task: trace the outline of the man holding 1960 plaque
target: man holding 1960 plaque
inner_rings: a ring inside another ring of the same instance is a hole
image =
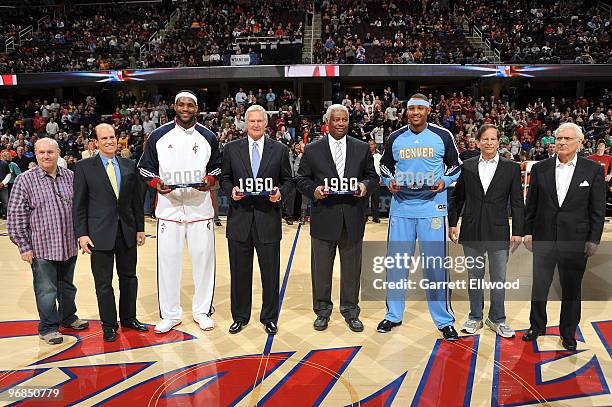
[[[258,105],[252,105],[245,113],[247,137],[231,142],[224,147],[223,156],[223,171],[221,185],[226,195],[230,197],[226,234],[228,242],[231,282],[231,309],[233,322],[229,329],[230,334],[237,334],[249,322],[252,302],[252,285],[254,248],[257,252],[263,289],[263,300],[260,321],[269,335],[276,335],[277,329],[279,291],[281,223],[281,199],[288,196],[292,183],[292,179],[288,148],[281,143],[264,136],[268,120],[266,110]]]
[[[331,295],[333,266],[337,248],[340,254],[341,272],[340,311],[350,329],[355,332],[361,332],[364,328],[359,318],[360,309],[358,305],[359,297],[363,238],[365,227],[367,197],[374,189],[378,179],[368,144],[347,135],[349,126],[349,113],[346,107],[336,104],[328,107],[325,118],[330,133],[320,139],[306,146],[301,160],[297,178],[297,186],[300,192],[312,200],[311,213],[311,265],[313,300],[313,308],[317,317],[314,323],[314,329],[320,331],[327,329],[333,306]]]

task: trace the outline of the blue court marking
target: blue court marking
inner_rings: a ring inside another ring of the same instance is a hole
[[[302,224],[299,224],[294,240],[292,248],[287,265],[284,277],[279,296],[279,301],[277,321],[280,317],[280,314],[286,289],[289,277],[293,259],[295,252],[301,228]],[[273,342],[275,335],[268,335],[268,337],[264,348],[263,355],[265,356],[269,355]]]

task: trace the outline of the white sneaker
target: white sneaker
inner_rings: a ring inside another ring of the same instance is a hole
[[[48,344],[50,345],[54,345],[61,344],[63,341],[63,337],[59,332],[55,331],[42,335],[39,334],[40,339],[44,341]]]
[[[462,325],[461,332],[469,334],[474,334],[483,327],[483,322],[480,320],[475,320],[469,319]]]
[[[197,314],[199,315],[194,315],[194,320],[199,326],[203,331],[209,331],[214,329],[214,323],[213,321],[208,315],[204,314]]]
[[[504,322],[497,324],[493,322],[489,319],[487,318],[486,322],[485,322],[487,326],[488,327],[495,332],[500,336],[506,338],[511,338],[515,337],[515,331],[508,325]]]
[[[158,334],[166,333],[175,327],[181,324],[182,320],[165,319],[161,319],[156,325],[154,329],[154,332]]]

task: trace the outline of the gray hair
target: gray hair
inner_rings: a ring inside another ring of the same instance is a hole
[[[584,138],[584,135],[581,128],[577,125],[575,123],[567,122],[562,124],[561,124],[554,133],[555,138],[559,132],[560,133],[563,130],[573,130],[577,139],[581,142]]]
[[[55,139],[46,137],[38,140],[36,142],[34,146],[34,149],[35,153],[38,149],[38,146],[43,143],[47,143],[53,147],[59,152],[60,150],[59,145]]]
[[[343,105],[341,104],[333,104],[328,107],[326,112],[324,116],[326,122],[330,122],[329,121],[331,117],[331,113],[335,111],[342,111],[346,113],[347,117],[350,117],[348,109]]]
[[[245,121],[248,121],[248,117],[249,113],[256,111],[260,112],[263,116],[266,123],[267,125],[268,121],[268,117],[267,112],[262,106],[258,105],[252,105],[246,110],[245,115]]]

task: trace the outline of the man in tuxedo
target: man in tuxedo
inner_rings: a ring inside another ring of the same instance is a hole
[[[73,216],[75,233],[80,247],[83,252],[91,255],[91,266],[94,278],[99,311],[102,324],[104,341],[112,342],[116,340],[118,325],[114,293],[112,285],[113,267],[113,260],[115,260],[120,286],[119,315],[122,327],[144,332],[149,329],[136,319],[137,278],[136,274],[137,246],[141,246],[145,243],[143,202],[141,198],[138,173],[135,164],[130,160],[116,156],[117,141],[113,127],[103,123],[95,127],[95,143],[99,154],[76,163],[74,181]]]
[[[358,305],[359,298],[363,239],[368,195],[372,193],[378,180],[368,144],[351,137],[347,137],[349,125],[349,114],[345,105],[333,104],[326,110],[325,119],[328,129],[328,134],[315,142],[306,145],[299,167],[297,181],[298,190],[312,200],[311,213],[311,270],[313,297],[313,308],[317,317],[314,323],[314,329],[320,331],[327,329],[333,306],[331,299],[333,265],[337,248],[340,254],[341,272],[340,311],[349,327],[353,332],[361,332],[364,328],[359,318],[360,309]],[[358,183],[356,192],[350,195],[328,194],[325,188],[334,184],[334,178],[341,184],[343,180],[355,179]]]
[[[523,341],[531,341],[545,334],[547,322],[546,303],[555,268],[559,271],[561,290],[560,336],[565,349],[576,350],[575,332],[581,316],[581,284],[588,258],[596,253],[603,230],[605,211],[605,184],[600,164],[576,155],[584,136],[580,127],[572,123],[561,124],[555,134],[556,156],[535,164],[532,168],[530,184],[526,203],[525,246],[533,252],[533,281],[531,301],[530,327],[523,337]]]
[[[229,329],[229,334],[237,334],[249,322],[252,302],[253,253],[255,248],[257,252],[263,289],[263,302],[260,316],[260,320],[268,334],[275,335],[277,331],[280,268],[281,212],[281,199],[289,195],[289,191],[292,186],[292,180],[288,148],[281,143],[264,136],[268,120],[266,111],[260,105],[252,105],[245,113],[247,132],[247,137],[233,141],[226,145],[223,152],[222,187],[226,195],[231,196],[226,229],[230,262],[231,288],[231,309],[233,322]],[[268,194],[245,196],[245,186],[258,184],[264,185],[271,181],[272,190]]]
[[[506,279],[506,272],[509,250],[514,251],[522,242],[524,219],[524,207],[521,183],[521,171],[518,163],[500,156],[498,150],[500,142],[498,129],[493,124],[484,124],[478,131],[476,138],[481,156],[471,158],[463,162],[462,171],[449,202],[449,238],[454,242],[462,243],[465,257],[474,259],[473,266],[468,268],[469,283],[484,279],[485,267],[484,259],[486,252],[489,263],[490,281],[504,283]],[[491,289],[491,299],[488,317],[485,322],[488,327],[502,337],[510,338],[515,336],[515,332],[506,322],[504,302],[505,289]],[[483,327],[484,294],[482,288],[472,288],[474,284],[469,284],[470,313],[468,319],[462,326],[462,333],[473,334]],[[511,204],[512,222],[512,232],[510,237],[510,228],[507,215],[507,206],[509,199]],[[456,223],[461,215],[463,220],[459,235]]]

